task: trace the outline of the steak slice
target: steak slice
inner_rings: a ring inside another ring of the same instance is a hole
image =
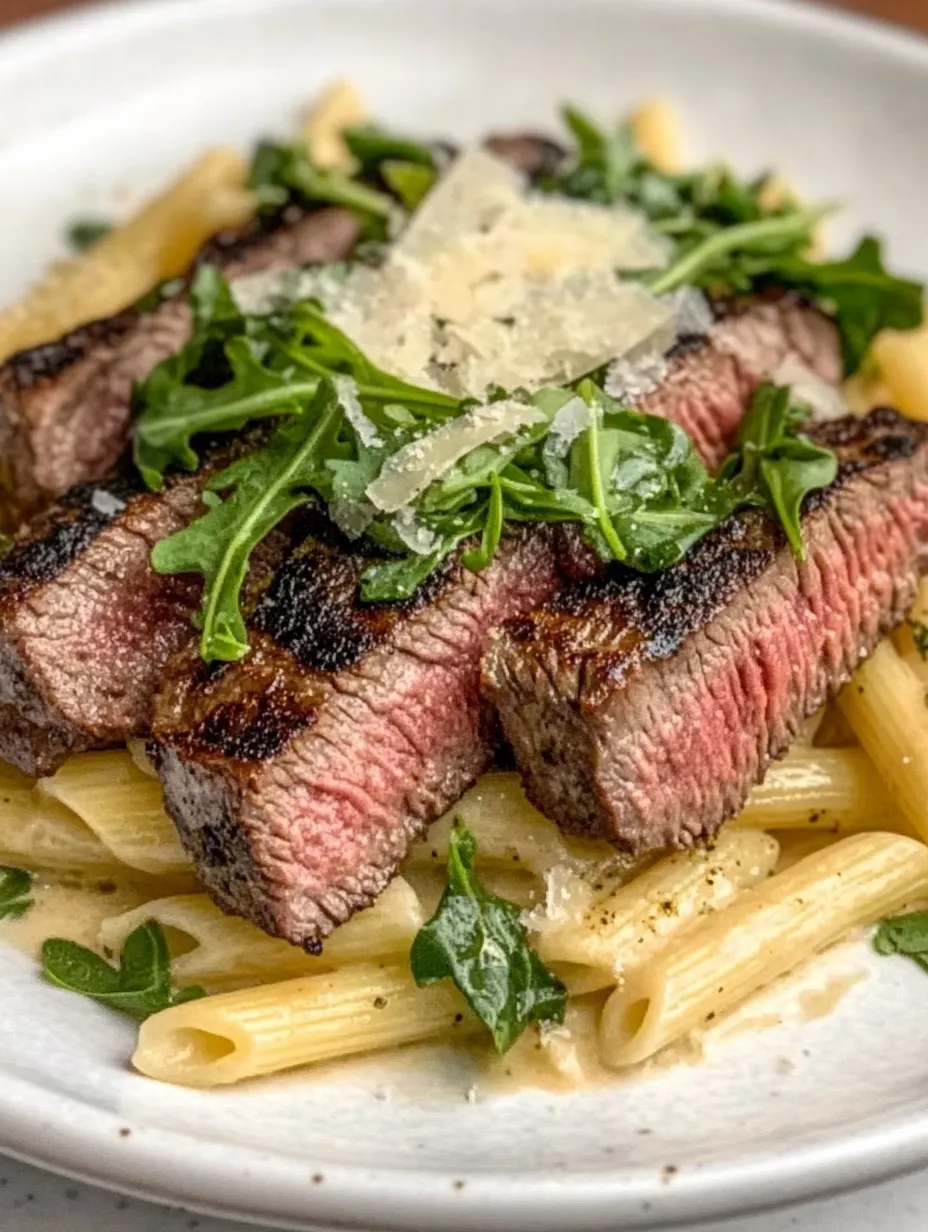
[[[72,752],[121,741],[147,730],[149,701],[169,656],[191,637],[190,613],[197,600],[198,587],[191,577],[160,577],[149,566],[153,543],[185,526],[199,508],[200,476],[183,476],[158,493],[143,492],[128,476],[75,489],[31,525],[32,535],[22,538],[0,565],[0,756],[33,777],[52,772]]]
[[[202,882],[222,909],[249,919],[268,932],[315,951],[333,927],[370,903],[390,880],[413,839],[453,803],[492,760],[494,724],[479,695],[480,661],[490,627],[532,608],[560,584],[550,528],[531,528],[504,540],[492,565],[478,576],[451,562],[404,603],[360,604],[356,585],[371,556],[319,538],[308,539],[283,566],[250,621],[253,652],[241,663],[208,668],[191,649],[176,658],[154,710],[152,751],[164,786],[166,804]]]
[[[838,454],[840,472],[832,487],[807,499],[802,517],[808,560],[797,564],[779,527],[760,511],[743,512],[704,540],[679,565],[663,573],[642,576],[620,566],[562,592],[545,606],[496,630],[485,658],[483,680],[486,695],[496,706],[533,803],[571,832],[608,837],[629,852],[688,846],[715,833],[724,820],[738,812],[773,758],[783,754],[802,722],[842,685],[882,636],[903,620],[928,561],[928,428],[882,408],[862,420],[844,419],[815,427],[811,435]]]
[[[707,334],[684,336],[670,354],[668,370],[657,389],[634,401],[638,410],[673,420],[685,428],[705,463],[712,468],[721,463],[730,449],[748,404],[761,383],[789,371],[791,376],[782,382],[789,385],[803,369],[834,387],[842,378],[841,350],[834,322],[797,296],[778,292],[755,298],[716,302],[713,306],[716,319]]]
[[[192,317],[185,297],[179,293],[149,313],[133,309],[82,327],[61,340],[13,355],[0,370],[0,526],[12,526],[77,484],[97,481],[113,468],[126,446],[133,383],[145,378],[157,364],[187,343]],[[356,217],[342,209],[325,209],[314,213],[290,215],[276,227],[217,237],[201,253],[197,264],[217,263],[229,277],[343,258],[353,247],[359,233]]]

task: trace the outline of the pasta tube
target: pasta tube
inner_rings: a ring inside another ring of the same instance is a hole
[[[418,897],[408,883],[398,877],[386,888],[372,907],[357,914],[330,935],[320,956],[312,956],[285,941],[272,938],[247,921],[224,914],[204,893],[163,898],[107,920],[100,926],[100,944],[118,953],[129,933],[149,919],[161,923],[172,947],[172,975],[179,986],[201,983],[215,986],[230,982],[267,982],[327,971],[347,963],[368,961],[407,952],[425,919]]]
[[[437,865],[443,869],[447,862],[450,831],[456,818],[460,818],[476,837],[480,862],[498,864],[540,875],[553,866],[584,860],[615,860],[617,853],[609,844],[568,840],[553,822],[545,817],[526,800],[519,776],[513,773],[491,773],[482,777],[443,818],[432,825],[424,839],[414,845],[406,862],[412,866]]]
[[[886,785],[888,792],[902,814],[919,835],[928,838],[928,708],[925,703],[925,687],[887,638],[862,665],[837,699],[841,709]]]
[[[905,820],[888,798],[883,781],[867,754],[860,748],[835,749],[794,746],[783,760],[771,764],[763,783],[754,788],[745,808],[734,823],[739,827],[769,830],[792,829],[832,829],[842,832],[880,829],[907,832],[909,828]]]
[[[928,627],[928,579],[923,579],[920,585],[917,597],[910,613],[910,620],[898,628],[893,636],[894,644],[905,662],[915,673],[924,686],[928,689],[928,648],[924,644],[924,628]],[[915,640],[915,629],[917,629],[922,647]]]
[[[630,123],[636,146],[644,156],[660,170],[668,173],[681,172],[684,167],[684,139],[682,118],[677,108],[666,98],[657,97],[644,101],[630,116]]]
[[[80,870],[95,874],[112,872],[119,867],[119,862],[105,844],[67,808],[53,800],[37,797],[31,781],[14,769],[0,763],[0,861],[33,869],[60,870]]]
[[[139,769],[127,752],[123,750],[111,752],[92,752],[72,756],[54,776],[39,781],[36,792],[47,800],[57,800],[75,813],[122,864],[150,874],[171,875],[190,871],[190,866],[175,829],[164,810],[162,789],[159,781]]]
[[[873,344],[873,355],[893,404],[909,417],[918,420],[928,420],[928,321],[918,329],[910,331],[885,330],[878,335]]]
[[[543,959],[582,963],[617,975],[654,958],[679,931],[708,912],[717,911],[742,890],[767,878],[776,865],[779,848],[775,839],[763,833],[726,827],[712,845],[669,856],[629,882],[603,877],[592,885],[578,878],[556,887],[549,899],[547,914],[533,911],[530,922],[537,929],[536,946]]]
[[[600,1026],[604,1061],[614,1068],[639,1062],[730,1008],[857,927],[869,924],[895,911],[928,889],[928,848],[918,840],[898,835],[874,833],[851,836],[811,856],[738,897],[732,905],[689,930],[652,963],[637,969],[607,1001]]]
[[[221,230],[242,225],[254,214],[254,197],[245,191],[246,167],[242,155],[231,149],[219,149],[206,153],[159,196],[125,224],[113,230],[84,254],[56,265],[18,302],[0,313],[0,362],[15,351],[53,340],[87,322],[112,315],[132,305],[162,280],[182,274],[204,242]]]
[[[353,170],[355,163],[342,137],[345,129],[365,123],[369,117],[365,103],[357,86],[351,80],[342,79],[330,84],[310,109],[303,127],[303,135],[311,159],[319,168]]]
[[[142,1023],[133,1063],[139,1071],[153,1078],[195,1087],[214,1087],[321,1061],[481,1029],[462,996],[448,981],[418,989],[404,964],[346,966],[334,972],[207,997],[157,1013]],[[568,969],[559,973],[571,991],[581,995],[602,986],[603,978],[580,971],[575,985]]]

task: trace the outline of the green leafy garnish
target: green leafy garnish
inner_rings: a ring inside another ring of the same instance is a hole
[[[669,420],[629,410],[605,394],[591,379],[567,389],[494,393],[536,407],[536,423],[474,449],[441,474],[395,516],[377,508],[367,490],[399,450],[422,454],[417,442],[469,408],[460,400],[392,377],[378,368],[310,301],[260,317],[244,316],[216,271],[203,269],[193,287],[194,330],[187,348],[158,367],[138,392],[134,457],[148,485],[158,487],[168,466],[196,467],[198,435],[233,430],[269,416],[280,422],[267,441],[212,478],[204,494],[204,516],[155,547],[152,564],[161,573],[201,573],[206,582],[197,619],[206,660],[239,660],[249,648],[239,595],[254,547],[289,513],[306,503],[321,503],[349,534],[362,535],[380,553],[361,577],[361,598],[366,601],[406,600],[463,543],[462,566],[478,572],[491,564],[508,527],[524,522],[575,521],[603,561],[623,561],[639,571],[665,569],[680,560],[701,537],[746,504],[766,506],[779,517],[798,556],[802,551],[799,511],[805,494],[832,481],[835,460],[799,432],[803,417],[790,403],[789,391],[762,387],[745,422],[736,454],[717,478],[709,474],[683,430]]]
[[[911,958],[921,966],[924,970],[928,971],[928,911],[921,911],[885,919],[880,923],[874,935],[873,942],[876,951],[883,955],[901,955]]]
[[[253,160],[248,186],[257,196],[259,212],[275,213],[291,202],[296,201],[305,204],[322,203],[341,206],[357,213],[363,217],[384,220],[389,219],[393,207],[389,196],[361,182],[356,178],[338,170],[322,170],[314,165],[304,143],[282,144],[266,141],[259,144]]]
[[[414,212],[419,206],[435,184],[438,173],[432,168],[411,162],[390,160],[384,162],[380,169],[383,180],[388,187],[398,198],[408,212]]]
[[[608,204],[624,204],[643,211],[674,246],[668,267],[651,275],[648,283],[657,294],[691,284],[718,293],[747,293],[769,285],[796,290],[812,299],[834,317],[841,337],[846,375],[858,371],[876,334],[884,328],[907,330],[920,326],[923,315],[924,288],[917,282],[892,275],[884,267],[879,241],[866,236],[851,255],[842,260],[816,261],[809,259],[816,225],[833,207],[802,207],[786,200],[770,202],[769,175],[742,182],[724,165],[680,174],[663,173],[636,149],[631,127],[626,123],[610,134],[573,108],[564,109],[564,119],[575,140],[575,151],[564,172],[543,182],[547,190]]]
[[[21,918],[32,904],[31,891],[34,878],[30,872],[22,869],[7,867],[0,867],[0,920]]]
[[[490,892],[475,874],[476,842],[471,832],[459,823],[451,830],[447,886],[434,917],[419,931],[410,953],[411,970],[419,987],[450,978],[467,1000],[475,1015],[488,1027],[498,1053],[507,1051],[532,1021],[563,1022],[567,1004],[567,989],[545,966],[529,943],[520,919],[520,908]]]
[[[766,383],[759,388],[739,431],[736,452],[723,467],[722,480],[729,481],[736,505],[758,504],[773,509],[798,560],[805,559],[800,517],[802,501],[810,492],[827,487],[836,478],[837,462],[833,453],[815,444],[799,430],[807,416],[807,412],[791,403],[790,389]]]
[[[286,420],[262,449],[239,460],[212,478],[204,498],[210,511],[182,531],[156,544],[152,556],[153,567],[160,573],[202,572],[206,583],[197,622],[202,631],[200,647],[204,660],[236,661],[244,656],[249,646],[238,599],[253,549],[294,509],[307,502],[306,492],[331,481],[324,462],[334,454],[341,410],[332,382],[323,379],[305,412]]]
[[[170,956],[162,928],[157,921],[150,920],[133,931],[126,939],[118,968],[113,966],[90,949],[64,939],[48,939],[42,947],[43,972],[48,980],[61,987],[88,997],[139,1019],[205,995],[203,988],[192,987],[176,990],[171,988]]]
[[[67,242],[72,251],[76,253],[83,253],[94,246],[112,230],[113,224],[103,219],[86,218],[73,221],[67,229],[66,236]]]
[[[426,143],[392,133],[376,125],[368,124],[346,128],[341,135],[348,149],[360,165],[362,174],[369,176],[374,174],[388,161],[401,161],[435,170],[435,160],[432,148]]]

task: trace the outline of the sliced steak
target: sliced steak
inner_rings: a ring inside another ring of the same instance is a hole
[[[251,920],[270,933],[314,950],[334,926],[371,903],[391,878],[411,843],[488,765],[493,753],[493,724],[479,697],[480,660],[489,630],[507,618],[525,613],[560,584],[550,530],[533,528],[505,540],[493,565],[478,576],[450,563],[406,603],[359,604],[356,583],[371,557],[319,539],[308,540],[283,567],[250,622],[253,651],[242,663],[209,669],[190,650],[172,663],[167,686],[155,704],[152,748],[164,786],[167,806],[203,883],[223,909]]]
[[[713,305],[717,320],[706,335],[684,336],[670,354],[668,372],[656,390],[635,401],[639,410],[678,422],[692,438],[703,460],[712,468],[720,463],[729,451],[748,404],[760,383],[789,368],[793,373],[804,368],[830,385],[837,385],[843,373],[839,341],[833,322],[806,302],[791,294],[778,293],[756,298],[719,302]]]
[[[839,454],[839,477],[830,488],[807,499],[802,519],[808,560],[797,564],[780,529],[761,511],[743,513],[703,541],[681,564],[661,574],[641,575],[621,567],[570,588],[527,617],[512,620],[493,634],[482,673],[485,693],[498,710],[533,803],[569,831],[607,837],[632,853],[660,847],[684,847],[715,833],[723,821],[738,811],[772,759],[782,754],[804,720],[839,688],[885,633],[902,621],[928,562],[928,429],[884,408],[861,420],[847,419],[815,427],[812,435]]]
[[[133,309],[80,328],[59,341],[14,355],[0,370],[0,525],[12,526],[75,485],[95,481],[109,472],[125,449],[133,383],[146,377],[159,362],[180,349],[188,339],[192,318],[184,296],[175,296],[148,313]],[[343,258],[353,247],[358,235],[358,222],[347,210],[327,209],[310,214],[290,215],[272,230],[256,227],[244,235],[220,236],[203,250],[197,263],[218,263],[230,277]]]
[[[200,595],[199,578],[156,575],[149,562],[153,544],[187,525],[202,509],[199,497],[208,476],[254,442],[252,435],[207,451],[207,464],[198,474],[171,476],[162,492],[148,492],[129,468],[109,480],[76,488],[25,527],[0,565],[0,758],[35,776],[53,772],[72,752],[119,743],[148,732],[151,700],[170,657],[193,638],[191,615]],[[259,587],[261,576],[279,564],[301,525],[294,521],[264,543],[248,586]]]

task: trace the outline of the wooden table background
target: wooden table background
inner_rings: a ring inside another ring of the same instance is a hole
[[[844,7],[850,8],[889,20],[910,25],[928,32],[928,0],[844,0]],[[0,25],[13,22],[55,10],[75,6],[75,0],[0,0]]]

